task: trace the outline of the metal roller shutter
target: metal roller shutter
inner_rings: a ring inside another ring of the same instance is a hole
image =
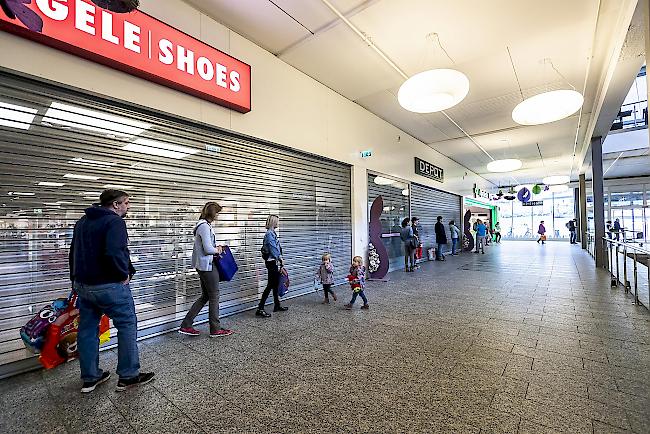
[[[449,243],[446,248],[451,249],[451,236],[449,230],[448,224],[450,220],[454,220],[457,226],[462,230],[461,197],[457,195],[417,184],[411,183],[411,215],[420,218],[420,235],[424,250],[435,247],[435,232],[434,228],[437,216],[442,216]]]
[[[74,223],[105,188],[112,186],[130,192],[132,207],[127,219],[132,259],[138,271],[131,285],[142,335],[159,332],[177,324],[200,291],[197,274],[190,265],[193,242],[192,229],[205,202],[213,199],[225,207],[214,228],[218,243],[230,245],[241,269],[234,280],[221,286],[221,313],[226,314],[253,307],[266,284],[266,271],[260,253],[266,217],[271,213],[280,215],[280,236],[292,284],[289,297],[313,291],[315,271],[323,252],[330,250],[340,282],[344,280],[351,255],[350,166],[165,115],[0,72],[0,145],[2,149],[0,197],[0,377],[3,365],[29,358],[19,338],[19,330],[42,306],[69,293],[68,251]]]

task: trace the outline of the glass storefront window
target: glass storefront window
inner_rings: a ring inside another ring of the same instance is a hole
[[[566,224],[574,217],[574,197],[573,190],[561,193],[547,194],[535,199],[544,202],[539,206],[525,206],[518,200],[503,203],[500,207],[501,216],[500,221],[502,228],[502,234],[504,238],[513,239],[536,239],[540,222],[544,221],[547,237],[552,238],[569,239],[569,232]]]
[[[383,210],[380,219],[382,227],[382,241],[388,252],[389,260],[391,267],[403,264],[403,255],[404,257],[402,242],[399,235],[401,228],[401,223],[403,219],[410,216],[409,196],[404,194],[410,190],[408,183],[396,181],[388,185],[375,183],[375,179],[378,175],[368,174],[368,211],[377,196],[382,196],[383,202]]]

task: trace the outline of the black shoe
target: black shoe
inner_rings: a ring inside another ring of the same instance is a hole
[[[255,314],[255,316],[260,317],[266,318],[271,317],[271,314],[267,313],[264,309],[258,309]]]
[[[116,388],[116,392],[120,392],[124,391],[129,388],[137,386],[146,384],[150,382],[154,379],[154,373],[150,372],[151,373],[141,373],[137,376],[131,379],[120,379],[117,384]]]
[[[273,311],[276,312],[287,311],[289,308],[285,306],[276,306]]]
[[[81,393],[89,393],[95,390],[96,387],[101,384],[105,382],[109,379],[111,374],[105,370],[100,378],[100,379],[90,382],[84,382],[82,387],[81,389]]]

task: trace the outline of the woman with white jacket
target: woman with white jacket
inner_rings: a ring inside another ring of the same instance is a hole
[[[216,219],[217,215],[223,208],[215,202],[207,202],[204,206],[199,219],[194,228],[194,245],[192,255],[192,266],[197,270],[200,279],[202,294],[191,307],[180,326],[179,333],[195,337],[201,333],[193,327],[193,321],[205,304],[209,301],[209,317],[210,337],[220,337],[232,334],[231,330],[221,328],[219,317],[219,285],[220,277],[217,268],[214,264],[214,256],[222,253],[222,247],[216,245],[216,240],[211,225]]]

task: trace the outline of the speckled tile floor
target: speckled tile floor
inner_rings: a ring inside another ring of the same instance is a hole
[[[0,381],[0,432],[75,433],[79,432],[280,433],[354,433],[505,432],[518,433],[575,432],[583,433],[650,432],[650,314],[619,289],[610,290],[608,273],[596,269],[588,254],[566,243],[505,242],[488,248],[485,255],[465,254],[442,263],[427,263],[416,273],[392,272],[389,282],[370,282],[367,292],[372,309],[345,311],[342,302],[320,305],[321,292],[288,301],[289,311],[262,321],[249,312],[224,319],[224,325],[237,331],[232,337],[213,340],[204,335],[194,338],[171,333],[140,343],[142,368],[155,370],[157,377],[152,384],[120,394],[113,391],[115,379],[88,395],[79,394],[78,365],[75,361],[51,371],[36,372]],[[110,351],[101,354],[101,364],[114,372],[117,353]],[[342,300],[349,296],[348,288],[337,288]]]

